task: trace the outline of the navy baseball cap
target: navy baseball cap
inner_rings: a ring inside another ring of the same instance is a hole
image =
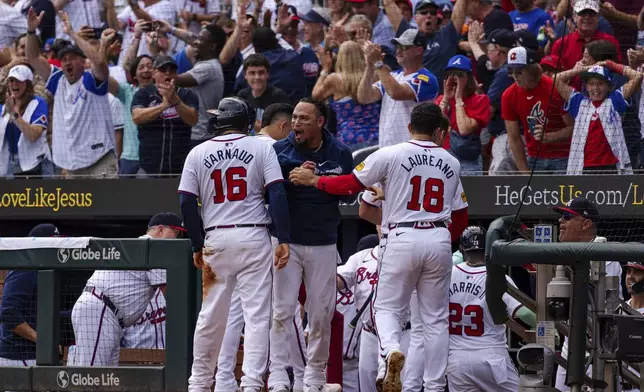
[[[577,197],[570,200],[563,206],[554,206],[553,209],[556,212],[562,215],[567,213],[576,216],[581,216],[587,219],[591,219],[593,221],[598,221],[600,216],[598,210],[594,203],[583,197]]]
[[[437,9],[440,8],[438,4],[435,1],[431,0],[421,0],[416,4],[415,8],[414,13],[418,13],[419,11],[428,7],[433,7]]]
[[[163,67],[167,65],[170,65],[176,68],[178,68],[178,66],[176,62],[173,57],[165,55],[157,55],[154,59],[153,63],[153,67],[154,69],[158,69]]]
[[[166,226],[181,232],[186,232],[187,231],[184,226],[182,220],[179,216],[175,214],[170,212],[164,213],[159,213],[153,216],[149,221],[148,228],[155,226]]]
[[[524,29],[514,31],[515,38],[519,46],[522,46],[526,48],[531,50],[538,51],[539,49],[537,38],[533,33]]]
[[[467,57],[463,55],[456,55],[449,59],[447,66],[445,67],[445,71],[456,70],[464,71],[468,72],[472,72],[472,65],[471,60]]]
[[[360,239],[357,245],[357,251],[361,251],[367,249],[371,249],[379,245],[380,240],[377,234],[370,234],[365,236]]]
[[[509,30],[503,29],[495,29],[486,35],[484,42],[498,45],[502,47],[509,48],[513,48],[517,42],[517,38],[515,34]]]
[[[319,23],[328,26],[330,25],[330,21],[322,15],[312,8],[310,11],[303,15],[299,16],[299,19],[302,21],[312,23]]]
[[[58,229],[55,225],[48,223],[43,223],[45,224],[40,224],[34,227],[29,233],[29,237],[57,237],[61,235]]]
[[[84,53],[78,46],[74,45],[67,45],[59,50],[56,55],[58,59],[62,59],[63,56],[68,53],[74,53],[85,58],[87,57]]]

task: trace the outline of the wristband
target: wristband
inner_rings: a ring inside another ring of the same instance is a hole
[[[607,60],[605,63],[607,69],[611,70],[612,71],[621,75],[623,75],[624,67],[624,65],[615,63],[615,62],[611,60]]]

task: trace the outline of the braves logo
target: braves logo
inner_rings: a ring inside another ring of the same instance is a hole
[[[535,103],[530,112],[529,116],[538,118],[540,123],[543,124],[545,123],[545,113],[542,107],[542,103],[543,102],[539,101]]]
[[[354,303],[354,295],[352,291],[347,289],[338,292],[336,301],[336,305],[343,305],[345,306],[350,305]]]
[[[378,272],[371,272],[365,267],[359,267],[356,272],[356,286],[365,281],[372,285],[372,289],[377,285],[378,281]]]
[[[166,306],[160,308],[151,310],[151,311],[147,310],[141,317],[133,326],[144,325],[147,321],[152,325],[160,323],[166,321]],[[148,309],[151,309],[149,306]]]
[[[510,59],[514,61],[515,59],[516,61],[517,56],[516,52],[513,52],[511,55]]]

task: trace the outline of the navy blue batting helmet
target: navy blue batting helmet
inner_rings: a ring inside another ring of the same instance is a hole
[[[477,226],[470,226],[465,229],[460,238],[459,250],[463,253],[475,250],[484,250],[485,246],[486,232],[484,228]]]
[[[246,133],[250,131],[254,125],[256,113],[246,101],[237,97],[227,97],[220,101],[217,109],[207,111],[210,115],[208,126],[208,132],[217,136],[228,130],[237,130],[241,132]]]

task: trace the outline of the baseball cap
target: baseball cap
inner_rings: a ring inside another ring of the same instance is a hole
[[[597,1],[589,0],[583,0],[575,2],[574,11],[575,13],[579,13],[585,10],[590,10],[596,12],[594,13],[598,13],[600,8],[598,3]]]
[[[426,36],[417,29],[412,28],[407,30],[401,34],[398,38],[394,38],[389,41],[393,44],[397,44],[405,46],[413,46],[424,47],[426,43]]]
[[[562,62],[560,61],[560,57],[556,55],[548,55],[544,57],[540,60],[540,65],[545,66],[547,66],[557,70],[563,70],[564,66]]]
[[[513,48],[517,42],[517,38],[514,33],[508,30],[504,29],[495,29],[485,36],[485,43],[490,43],[498,45],[502,47],[509,48]]]
[[[445,67],[445,71],[454,70],[459,70],[468,72],[472,72],[472,64],[470,59],[463,55],[456,55],[449,59],[447,66]]]
[[[380,242],[377,234],[370,234],[365,236],[360,239],[357,245],[357,251],[362,251],[362,250],[375,248],[379,243]]]
[[[86,58],[86,56],[84,53],[78,46],[74,45],[67,45],[60,49],[57,54],[56,53],[57,58],[62,59],[63,56],[68,53],[74,53],[81,56]]]
[[[412,0],[396,0],[396,4],[400,3],[405,4],[407,4],[411,11],[412,10],[413,12],[413,5],[411,1]]]
[[[330,21],[324,16],[320,14],[320,13],[313,9],[310,10],[310,11],[303,15],[299,16],[299,19],[305,22],[316,23],[320,23],[326,26],[330,26]]]
[[[563,206],[554,206],[553,209],[556,212],[560,214],[568,213],[575,216],[581,216],[588,219],[595,221],[599,220],[599,212],[594,203],[583,197],[577,197],[570,200]]]
[[[524,47],[515,47],[509,51],[508,56],[508,68],[522,68],[532,64],[536,64],[538,61],[538,56],[536,51],[531,50]]]
[[[505,29],[509,31],[514,31],[514,27],[513,23],[508,14],[504,11],[496,8],[485,17],[483,26],[486,37],[492,31],[496,29]]]
[[[14,78],[20,82],[24,82],[28,80],[33,81],[34,76],[30,68],[24,65],[17,65],[12,67],[8,74],[7,78]]]
[[[158,69],[163,67],[167,65],[171,65],[175,67],[176,68],[178,68],[178,66],[174,59],[170,56],[164,55],[160,55],[156,56],[153,62],[153,67],[154,69]]]
[[[597,78],[602,79],[611,84],[612,80],[611,72],[604,67],[595,65],[580,74],[581,79],[585,82],[590,78]]]
[[[416,5],[414,13],[418,13],[422,9],[430,7],[439,8],[439,6],[435,1],[431,0],[420,0]]]
[[[58,229],[55,225],[49,223],[40,224],[35,226],[29,233],[29,237],[56,237],[61,235]]]
[[[519,30],[513,32],[516,38],[518,45],[526,48],[535,51],[539,50],[539,47],[537,39],[535,35],[529,31],[524,29]]]
[[[54,38],[50,38],[46,40],[43,46],[43,51],[47,52],[52,50],[52,46],[54,45],[55,40]]]
[[[182,219],[177,215],[173,213],[169,212],[159,213],[155,215],[151,218],[149,222],[148,227],[159,226],[166,226],[171,228],[182,232],[186,232]]]
[[[628,262],[626,265],[627,268],[633,268],[638,269],[644,271],[644,262]]]

